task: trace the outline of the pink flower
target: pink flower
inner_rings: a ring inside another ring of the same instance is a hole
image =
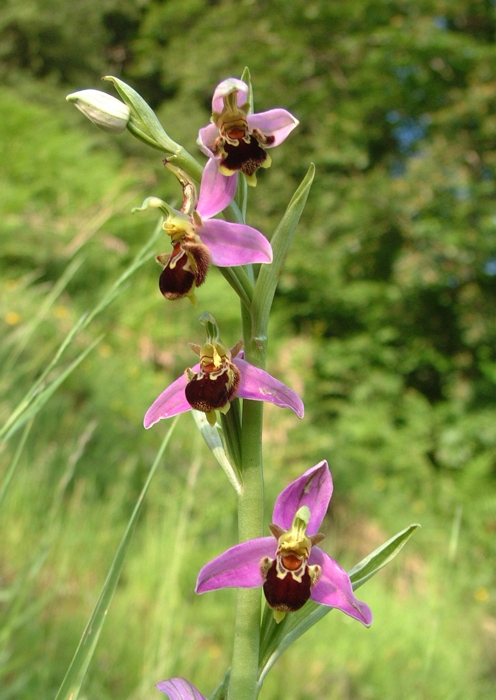
[[[178,677],[174,677],[158,683],[156,686],[159,690],[167,695],[170,700],[207,700],[194,686],[185,679]]]
[[[250,108],[248,96],[249,92],[248,86],[242,81],[234,78],[228,78],[218,85],[213,95],[211,124],[200,129],[197,143],[204,154],[210,158],[205,169],[206,176],[214,182],[220,177],[228,178],[232,181],[225,185],[233,195],[236,189],[238,171],[243,172],[249,185],[256,185],[256,171],[261,167],[266,168],[270,166],[272,160],[266,150],[281,144],[298,124],[298,120],[285,109],[278,108],[259,113],[249,114]]]
[[[302,419],[304,412],[303,403],[297,394],[281,382],[263,370],[252,365],[243,359],[240,342],[229,351],[220,341],[213,340],[200,347],[191,344],[192,349],[200,355],[200,362],[188,370],[162,392],[147,411],[144,420],[144,425],[147,429],[160,420],[194,409],[205,412],[210,421],[215,424],[215,410],[226,412],[229,408],[231,401],[236,397],[273,403],[278,406],[290,408]]]
[[[163,267],[159,280],[159,287],[164,297],[173,300],[188,296],[195,303],[194,292],[196,288],[203,284],[211,263],[221,267],[230,267],[254,263],[272,263],[272,249],[268,240],[257,230],[247,225],[212,218],[230,204],[234,193],[227,180],[212,173],[204,172],[198,197],[196,193],[196,189],[185,173],[165,161],[166,167],[174,173],[183,187],[183,204],[179,212],[157,198],[148,198],[139,211],[151,206],[161,208],[165,217],[163,228],[170,237],[173,248],[172,253],[159,254],[156,259]]]
[[[275,503],[270,529],[273,536],[254,539],[233,547],[205,565],[199,573],[196,590],[198,594],[226,587],[240,587],[249,588],[262,586],[269,606],[273,608],[276,621],[280,621],[285,613],[299,610],[308,599],[338,609],[368,626],[372,623],[372,614],[367,605],[355,598],[348,574],[317,545],[324,537],[318,530],[326,513],[333,489],[331,475],[326,460],[307,471],[282,491]]]

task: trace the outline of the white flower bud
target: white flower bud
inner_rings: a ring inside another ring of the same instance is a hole
[[[99,128],[106,132],[115,134],[123,132],[126,128],[130,115],[130,109],[126,104],[110,95],[101,91],[92,89],[86,89],[69,94],[65,99],[72,103]]]

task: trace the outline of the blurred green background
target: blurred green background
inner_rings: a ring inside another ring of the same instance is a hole
[[[201,160],[195,145],[197,130],[209,120],[211,93],[219,81],[250,66],[258,111],[280,106],[291,110],[301,122],[250,191],[248,222],[269,236],[312,160],[318,174],[279,285],[271,327],[268,369],[303,395],[307,414],[301,423],[289,412],[267,406],[265,444],[267,523],[276,493],[304,470],[326,457],[334,477],[335,491],[325,526],[327,552],[348,568],[396,532],[416,520],[423,525],[396,561],[358,592],[376,615],[370,631],[334,611],[281,658],[262,691],[264,700],[472,700],[495,697],[496,655],[495,535],[496,531],[496,154],[496,4],[490,0],[348,0],[244,0],[4,0],[0,8],[0,418],[6,421],[82,313],[92,310],[152,234],[158,217],[129,211],[152,193],[178,205],[181,192],[162,167],[161,156],[126,134],[114,138],[99,132],[65,101],[65,94],[86,87],[110,90],[99,78],[110,73],[132,84],[155,109],[168,133]],[[195,360],[186,343],[203,341],[197,316],[208,308],[217,318],[227,345],[240,339],[237,298],[213,268],[194,308],[186,301],[166,304],[156,287],[159,269],[151,255],[118,297],[77,336],[58,365],[62,371],[99,336],[105,336],[68,377],[33,420],[16,463],[24,429],[13,434],[0,450],[0,700],[54,697],[94,605],[144,479],[167,427],[163,422],[145,433],[141,417],[159,392]],[[234,590],[196,597],[192,589],[200,566],[237,540],[235,503],[228,482],[184,415],[152,487],[81,697],[132,700],[159,698],[153,684],[171,675],[184,675],[208,696],[230,662]],[[166,239],[152,253],[168,251]]]

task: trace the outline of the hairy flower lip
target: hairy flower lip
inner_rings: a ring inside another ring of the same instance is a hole
[[[214,367],[211,372],[206,367],[195,374],[186,385],[185,390],[185,394],[188,402],[192,408],[207,413],[217,409],[221,410],[229,404],[232,399],[236,396],[241,378],[241,374],[237,366],[227,359],[217,371]]]
[[[262,586],[264,582],[260,564],[265,558],[276,559],[278,543],[275,537],[263,537],[244,542],[229,549],[203,567],[198,576],[196,590],[199,594],[225,587],[238,587],[249,588]],[[289,529],[296,512],[303,506],[307,506],[311,514],[307,528],[308,536],[316,534],[325,515],[332,493],[332,477],[325,459],[307,471],[282,491],[276,500],[272,522],[285,530]],[[348,574],[318,546],[313,546],[308,561],[309,566],[317,566],[321,568],[321,573],[310,593],[310,598],[317,603],[336,608],[367,626],[372,623],[372,613],[366,604],[355,598]]]
[[[252,114],[247,116],[248,131],[251,132],[255,129],[259,130],[265,137],[274,137],[273,142],[265,144],[265,148],[272,148],[281,144],[298,125],[299,121],[288,111],[281,108],[277,108],[264,112]],[[199,130],[198,144],[203,153],[210,158],[215,158],[214,147],[215,142],[219,135],[219,128],[214,124],[210,124]]]
[[[252,365],[243,359],[241,351],[231,362],[240,370],[241,379],[236,396],[240,398],[269,402],[283,408],[290,408],[301,419],[304,414],[304,408],[302,400],[295,392],[263,370]],[[148,428],[160,420],[191,410],[191,406],[186,399],[185,388],[188,382],[188,377],[184,373],[162,392],[145,414],[144,427]],[[190,369],[196,374],[200,368],[200,362]]]

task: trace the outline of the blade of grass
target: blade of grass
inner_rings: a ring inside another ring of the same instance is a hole
[[[84,631],[77,649],[65,677],[57,694],[55,700],[76,700],[78,696],[97,643],[116,588],[135,526],[141,511],[146,494],[175,428],[178,418],[176,417],[172,423],[160,447],[137,502],[118,548],[96,605]]]
[[[39,309],[36,315],[26,326],[22,335],[19,339],[17,344],[12,350],[10,354],[7,358],[3,367],[3,374],[8,376],[16,362],[32,336],[38,327],[66,287],[83,262],[82,257],[77,257],[69,264],[48,294]]]
[[[7,590],[5,613],[2,617],[2,624],[0,630],[0,660],[8,654],[10,641],[21,627],[31,624],[44,608],[52,601],[56,594],[56,589],[52,586],[42,595],[34,592],[34,586],[47,558],[51,551],[63,524],[58,515],[63,504],[67,487],[74,474],[76,466],[97,424],[93,419],[79,438],[67,461],[66,467],[59,482],[52,491],[53,499],[45,514],[46,527],[35,549],[30,552],[29,560],[23,570],[17,574],[11,586]],[[22,666],[23,660],[17,657],[8,664],[0,662],[0,679]]]
[[[10,429],[5,431],[0,444],[7,442],[13,434],[19,430],[29,418],[34,418],[44,405],[63,382],[72,372],[100,342],[105,337],[101,334],[90,346],[80,353],[76,359],[63,371],[56,376],[45,388],[41,389],[38,394],[33,395],[32,400],[23,406],[23,410],[17,413],[14,421],[10,421]]]
[[[14,457],[8,470],[4,477],[2,485],[0,489],[0,507],[4,499],[7,491],[15,472],[28,436],[32,426],[33,421],[29,421],[26,426],[22,435]]]
[[[271,242],[273,253],[273,262],[269,265],[262,265],[255,287],[252,304],[252,314],[254,321],[253,332],[254,338],[262,338],[268,326],[268,320],[276,288],[292,241],[293,235],[305,206],[310,189],[313,182],[315,171],[315,167],[312,163],[310,168],[294,194],[283,216],[272,237]]]
[[[149,633],[150,647],[145,650],[146,668],[138,688],[132,697],[147,698],[150,690],[157,682],[158,678],[171,674],[176,663],[181,657],[181,645],[176,641],[184,636],[184,627],[181,632],[177,628],[181,626],[183,608],[181,592],[181,577],[188,559],[188,539],[193,510],[197,499],[195,488],[203,460],[201,455],[202,451],[201,437],[197,434],[193,442],[186,482],[183,492],[178,499],[178,507],[173,519],[176,528],[171,531],[169,514],[164,517],[163,541],[170,541],[171,549],[166,570],[162,574],[160,588],[156,591],[157,617],[157,623]],[[167,615],[160,614],[167,608]]]
[[[49,374],[56,366],[77,335],[85,329],[98,314],[111,304],[114,300],[125,288],[125,284],[135,271],[141,267],[148,259],[149,254],[162,233],[161,221],[159,222],[152,236],[138,253],[131,264],[123,273],[110,287],[96,306],[89,312],[82,315],[60,345],[54,356],[8,418],[6,422],[0,430],[0,444],[6,442],[27,419],[19,420],[32,404],[35,398],[40,392],[40,388]],[[49,384],[44,389],[46,401],[60,383],[60,375],[52,382],[58,382],[51,392]],[[62,372],[64,380],[83,358],[79,356],[70,366],[70,371]],[[38,404],[38,411],[45,402]],[[34,415],[36,412],[31,411],[30,415]]]

